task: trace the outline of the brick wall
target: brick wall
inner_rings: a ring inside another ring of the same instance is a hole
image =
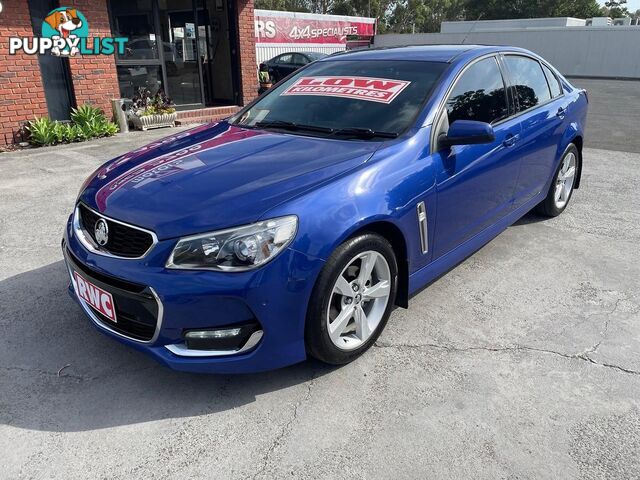
[[[78,55],[69,59],[77,105],[89,103],[104,110],[108,117],[112,117],[110,100],[120,96],[114,55]],[[66,0],[63,6],[76,7],[86,17],[89,23],[89,32],[88,47],[93,48],[93,37],[112,37],[107,7],[107,0]]]
[[[22,53],[12,56],[8,54],[10,36],[33,37],[33,30],[27,0],[2,0],[4,10],[0,14],[0,144],[11,144],[21,123],[37,117],[46,117],[48,113],[40,69],[37,56]],[[110,99],[120,97],[114,56],[78,55],[70,59],[73,88],[77,104],[89,103],[102,109],[111,117]],[[228,0],[237,2],[239,59],[240,103],[246,104],[252,101],[258,94],[254,31],[254,0]],[[106,0],[66,0],[63,5],[79,9],[88,19],[90,32],[89,47],[92,47],[93,37],[112,37]]]
[[[24,36],[31,37],[33,33],[28,5],[26,0],[2,0],[4,10],[0,14],[0,144],[11,144],[14,140],[14,135],[22,122],[38,117],[47,116],[47,109],[40,70],[37,56],[27,55],[20,52],[15,55],[9,55],[9,36]]]
[[[238,37],[240,64],[240,72],[239,79],[240,83],[241,101],[244,106],[257,97],[258,84],[256,62],[256,52],[254,30],[254,0],[237,0],[238,24]]]

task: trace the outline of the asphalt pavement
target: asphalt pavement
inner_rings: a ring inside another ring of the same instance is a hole
[[[622,80],[571,78],[570,82],[576,86],[587,90],[590,103],[589,114],[585,138],[585,146],[595,148],[640,153],[640,80]]]
[[[0,478],[73,479],[263,478],[410,479],[420,478],[625,479],[640,477],[640,160],[640,154],[586,148],[583,181],[567,210],[557,219],[544,219],[530,214],[412,299],[408,310],[396,309],[375,347],[349,366],[334,368],[310,361],[282,370],[246,376],[207,376],[171,372],[144,355],[97,333],[66,293],[67,277],[59,248],[63,228],[83,179],[108,158],[175,131],[162,130],[59,147],[0,154]]]

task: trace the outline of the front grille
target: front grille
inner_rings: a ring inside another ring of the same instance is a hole
[[[101,217],[107,222],[109,232],[108,241],[105,246],[99,246],[98,248],[116,256],[128,258],[137,258],[143,256],[153,244],[154,240],[151,234],[142,230],[116,222],[106,217],[102,217],[87,207],[83,204],[79,204],[80,224],[83,229],[91,238],[96,245],[98,245],[95,236],[95,224]]]
[[[97,286],[109,292],[113,297],[116,314],[117,322],[114,322],[96,310],[87,305],[87,307],[103,325],[112,330],[125,336],[142,341],[150,341],[153,337],[158,323],[159,311],[159,305],[150,288],[142,285],[118,279],[98,272],[79,262],[67,248],[66,254],[70,269],[76,271],[83,277]]]

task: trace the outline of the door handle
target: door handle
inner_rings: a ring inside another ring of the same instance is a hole
[[[564,119],[564,118],[566,114],[566,108],[562,107],[560,107],[557,112],[556,115],[558,117],[562,119]]]
[[[519,137],[519,135],[508,134],[503,142],[502,142],[505,147],[512,147],[517,141]]]

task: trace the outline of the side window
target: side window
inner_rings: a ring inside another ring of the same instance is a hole
[[[551,95],[547,81],[539,62],[533,59],[521,56],[507,55],[505,58],[505,62],[509,71],[511,80],[516,92],[519,106],[518,111],[523,111],[534,107],[551,99]]]
[[[543,70],[547,79],[551,92],[552,97],[554,98],[561,95],[562,91],[561,85],[560,85],[559,81],[555,75],[546,65],[542,64]]]
[[[492,123],[508,117],[505,85],[496,60],[492,57],[476,62],[467,69],[458,80],[451,93],[446,105],[448,115],[449,125],[457,120],[472,120]]]
[[[308,63],[309,63],[308,59],[303,55],[299,54],[294,54],[293,57],[293,63],[296,65],[302,66],[307,64]]]
[[[276,59],[275,63],[277,64],[281,64],[292,63],[292,54],[284,54],[282,55]]]

